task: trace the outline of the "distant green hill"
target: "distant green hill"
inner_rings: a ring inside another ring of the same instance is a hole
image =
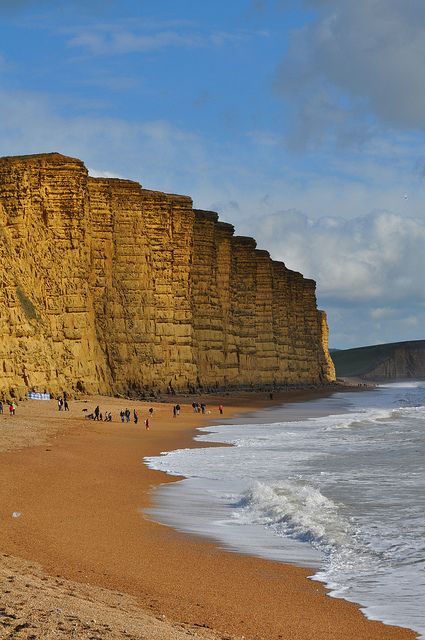
[[[390,343],[344,350],[330,350],[331,356],[335,366],[337,377],[359,377],[371,380],[400,379],[413,378],[420,379],[425,378],[425,340]]]

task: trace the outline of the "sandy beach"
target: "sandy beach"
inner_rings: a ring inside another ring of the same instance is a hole
[[[193,414],[189,399],[174,399],[183,406],[180,416],[173,418],[172,404],[135,402],[114,398],[93,397],[70,402],[70,412],[58,412],[56,401],[26,401],[19,404],[16,416],[0,415],[0,582],[2,594],[0,605],[0,637],[33,640],[53,638],[96,638],[165,639],[171,638],[250,639],[405,640],[417,637],[411,631],[368,621],[354,604],[327,597],[324,587],[307,579],[310,570],[224,551],[207,541],[178,533],[145,517],[142,510],[150,505],[151,487],[176,479],[146,468],[143,457],[178,448],[193,446],[193,429],[219,417],[218,404],[223,403],[225,416],[263,408],[271,403],[266,394],[241,394],[207,399],[207,415]],[[113,422],[97,422],[83,418],[97,406],[113,412]],[[140,422],[122,424],[117,413],[126,407],[139,409]],[[297,392],[274,398],[274,402],[309,398],[309,393]],[[151,406],[155,409],[148,432],[142,424]]]

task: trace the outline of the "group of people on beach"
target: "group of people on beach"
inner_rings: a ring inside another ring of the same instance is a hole
[[[204,402],[198,403],[200,402],[193,401],[191,405],[194,413],[198,413],[205,414],[206,412],[206,405]],[[180,413],[181,408],[179,404],[173,406],[173,416],[175,417],[179,415]],[[218,407],[218,409],[221,416],[223,413],[223,406],[221,403]],[[208,413],[212,413],[209,410]]]
[[[119,415],[122,423],[126,422],[130,422],[131,414],[130,409],[126,408],[125,410],[121,410]],[[134,420],[137,425],[138,418],[138,415],[136,409],[134,409]]]
[[[6,403],[0,400],[0,414],[4,414],[4,407],[5,403],[8,407],[9,413],[11,416],[15,415],[17,404],[13,401],[9,401]]]
[[[199,403],[194,401],[192,404],[193,412],[196,413],[200,413],[205,414],[206,408],[206,404],[204,403]]]
[[[131,419],[131,412],[127,407],[125,410],[121,410],[119,415],[122,423],[129,423]],[[146,429],[149,429],[149,418],[151,418],[154,410],[152,406],[149,409],[149,416],[145,420],[145,425]],[[133,420],[136,425],[139,421],[139,413],[135,407],[133,410]]]
[[[62,399],[62,397],[60,397],[57,399],[58,405],[58,410],[60,411],[64,410],[65,411],[69,411],[69,406],[67,396],[65,392]]]
[[[135,425],[139,424],[139,411],[135,408],[132,411],[127,407],[119,412],[119,416],[121,423],[130,423],[132,419]],[[99,406],[97,405],[92,413],[86,415],[86,418],[98,421],[111,422],[112,420],[112,413],[109,411],[102,413]],[[200,403],[195,401],[191,405],[194,413],[206,414],[206,405],[204,402]],[[154,412],[154,408],[150,407],[148,411],[148,415],[143,422],[147,431],[150,427],[150,421]],[[174,404],[172,410],[174,419],[175,418],[180,415],[181,409],[180,404]],[[223,415],[223,406],[221,403],[218,408],[220,414]]]
[[[103,414],[98,404],[92,413],[87,414],[85,418],[90,419],[97,421],[112,422],[112,411],[105,411]],[[135,407],[132,412],[128,407],[119,412],[119,416],[122,423],[130,423],[132,416],[134,424],[138,424],[139,420],[139,412]],[[152,416],[154,411],[152,406],[149,410],[149,414],[144,423],[147,430],[150,428],[150,421],[149,421]],[[82,411],[86,411],[85,409]]]
[[[103,414],[100,410],[100,406],[96,406],[96,407],[92,413],[86,415],[86,418],[98,421],[111,422],[112,420],[112,413],[109,411],[105,411]],[[87,411],[87,409],[83,409],[83,411]]]

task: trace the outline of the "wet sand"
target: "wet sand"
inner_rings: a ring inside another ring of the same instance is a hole
[[[176,479],[146,468],[142,457],[157,455],[162,451],[193,446],[193,429],[219,416],[217,407],[221,400],[225,406],[225,416],[271,405],[266,394],[246,394],[208,400],[209,415],[194,414],[191,407],[182,403],[182,414],[174,419],[170,403],[134,403],[119,399],[97,398],[70,403],[70,413],[58,412],[56,402],[27,401],[19,405],[16,417],[0,416],[0,535],[0,585],[4,594],[0,609],[0,638],[185,638],[231,638],[260,639],[405,640],[415,638],[414,632],[366,620],[355,605],[328,597],[322,585],[308,580],[309,570],[220,550],[213,543],[180,533],[144,518],[143,508],[150,506],[150,489],[156,485]],[[97,404],[113,412],[114,423],[96,422],[81,418]],[[139,425],[118,423],[117,413],[126,406],[139,408]],[[149,432],[142,425],[150,405],[155,409]],[[284,396],[289,400],[305,400],[313,395],[299,392]]]

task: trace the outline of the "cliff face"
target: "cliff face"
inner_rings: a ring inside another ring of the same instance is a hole
[[[390,357],[380,363],[372,370],[366,373],[363,377],[370,380],[409,379],[425,379],[425,343],[422,347],[414,348],[407,346],[400,346],[396,347]]]
[[[41,391],[81,390],[106,393],[208,387],[331,381],[335,377],[327,349],[327,329],[324,313],[316,310],[315,283],[271,260],[267,252],[257,250],[254,239],[234,236],[233,226],[218,221],[216,213],[193,210],[191,198],[146,190],[132,181],[89,177],[82,161],[57,154],[0,158],[0,394],[22,395],[30,388]]]
[[[425,341],[417,340],[394,343],[389,343],[336,351],[332,352],[332,356],[338,376],[357,377],[375,381],[402,379],[425,379]]]

